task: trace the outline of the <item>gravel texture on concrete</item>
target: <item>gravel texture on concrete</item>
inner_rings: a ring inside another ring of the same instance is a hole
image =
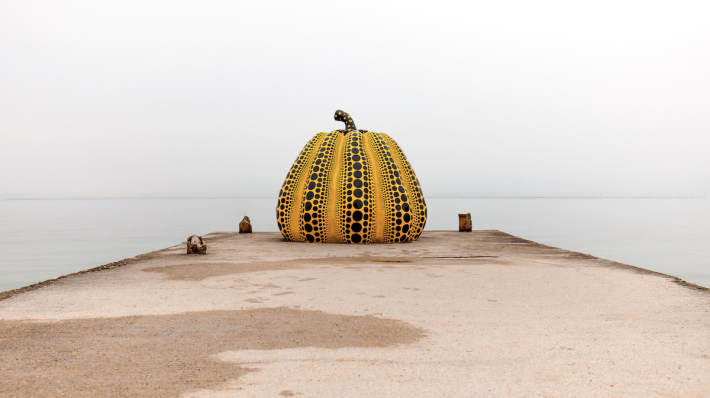
[[[185,255],[185,244],[151,253],[0,296],[0,397],[100,396],[231,397],[292,396],[307,397],[410,396],[699,397],[710,397],[710,292],[673,277],[528,241],[497,231],[467,232],[425,232],[417,243],[387,245],[323,245],[285,242],[278,233],[214,233],[205,237],[208,255]]]

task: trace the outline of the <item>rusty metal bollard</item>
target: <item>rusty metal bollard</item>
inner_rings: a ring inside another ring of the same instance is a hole
[[[201,236],[193,235],[187,238],[187,254],[206,254],[207,246],[203,240]]]
[[[252,228],[249,217],[245,216],[243,220],[239,223],[239,233],[252,233]]]
[[[460,213],[459,215],[458,213],[459,219],[459,232],[472,232],[472,224],[471,217],[470,213]]]

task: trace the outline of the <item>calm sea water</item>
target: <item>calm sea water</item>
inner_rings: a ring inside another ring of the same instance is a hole
[[[244,214],[249,216],[255,231],[277,231],[274,213],[275,199],[122,199],[80,200],[0,200],[0,292],[180,243],[191,234],[203,235],[213,231],[235,231]],[[471,212],[475,229],[496,229],[544,244],[580,252],[677,276],[688,281],[710,287],[710,199],[573,199],[481,198],[428,198],[429,214],[426,230],[453,230],[458,228],[458,212]]]

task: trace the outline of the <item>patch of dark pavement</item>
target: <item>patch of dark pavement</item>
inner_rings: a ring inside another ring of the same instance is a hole
[[[349,347],[386,347],[412,343],[424,337],[424,331],[402,321],[371,316],[352,316],[281,307],[247,310],[193,312],[169,315],[154,315],[66,320],[49,322],[0,320],[0,363],[4,364],[0,377],[0,389],[4,396],[53,397],[62,395],[76,397],[115,397],[134,396],[171,397],[198,390],[214,388],[255,370],[215,359],[215,355],[224,351],[247,350],[269,350],[311,347],[334,349]]]

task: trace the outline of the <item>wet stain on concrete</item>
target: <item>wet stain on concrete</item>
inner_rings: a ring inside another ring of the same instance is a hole
[[[262,301],[261,300],[252,298],[253,299],[246,299],[242,301],[253,303],[262,303]]]
[[[165,274],[169,280],[180,280],[199,281],[211,277],[262,271],[285,270],[304,268],[303,261],[284,261],[276,262],[256,261],[248,263],[192,263],[178,264],[166,266],[149,268],[143,269],[144,272],[152,272]]]
[[[470,265],[476,265],[483,261],[487,263],[504,264],[505,262],[491,256],[445,257],[408,257],[404,259],[398,259],[391,257],[375,257],[367,255],[357,257],[341,257],[305,258],[293,260],[273,261],[256,261],[240,263],[200,261],[164,266],[145,268],[143,272],[160,273],[166,275],[169,280],[199,281],[206,278],[254,272],[265,271],[293,270],[323,266],[332,266],[358,270],[371,269],[372,263],[390,263],[377,268],[381,273],[386,269],[406,268],[411,269],[428,269],[427,265],[443,264]],[[306,278],[299,281],[313,280],[313,278]]]
[[[425,335],[422,330],[402,321],[368,316],[350,316],[281,307],[249,310],[193,312],[181,314],[82,319],[46,322],[3,320],[0,324],[0,388],[3,396],[32,397],[56,397],[61,395],[75,397],[121,397],[132,396],[173,397],[187,392],[214,388],[255,370],[215,359],[215,353],[236,350],[266,350],[311,347],[334,349],[349,347],[386,347],[416,342]]]
[[[280,289],[280,286],[278,286],[272,283],[268,283],[270,284],[265,284],[257,285],[265,289]]]
[[[146,268],[141,271],[148,272],[161,273],[167,276],[167,279],[174,280],[184,280],[199,281],[209,277],[213,277],[263,271],[286,270],[293,270],[313,267],[321,265],[350,267],[359,263],[370,263],[370,257],[326,257],[324,258],[303,258],[294,260],[272,261],[252,261],[243,263],[221,262],[193,262],[156,267]]]
[[[433,259],[480,259],[497,258],[498,256],[485,255],[481,255],[479,256],[436,256],[424,257],[422,258]]]

